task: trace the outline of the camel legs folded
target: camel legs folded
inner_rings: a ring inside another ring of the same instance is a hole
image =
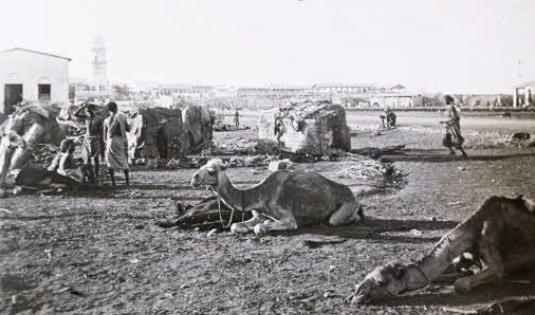
[[[284,218],[277,220],[267,220],[262,223],[256,224],[254,227],[254,232],[257,236],[261,236],[271,231],[278,231],[297,230],[297,223],[293,214],[289,211],[281,211],[282,217]]]
[[[362,212],[361,207],[358,203],[354,202],[344,202],[329,218],[329,224],[333,226],[348,224],[359,220],[364,218]]]
[[[500,252],[499,243],[500,245],[500,236],[502,233],[503,222],[501,223],[494,221],[485,221],[483,225],[479,248],[482,258],[486,265],[484,269],[479,273],[472,276],[460,278],[455,282],[455,290],[459,292],[467,292],[478,286],[485,284],[502,280],[504,273],[504,264]]]
[[[240,234],[247,233],[254,230],[254,226],[260,223],[265,221],[265,217],[264,217],[259,213],[253,209],[252,213],[253,217],[250,219],[246,221],[237,223],[233,223],[230,228],[231,232],[235,234]]]

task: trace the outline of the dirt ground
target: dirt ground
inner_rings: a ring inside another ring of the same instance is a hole
[[[0,313],[5,314],[380,314],[444,314],[443,307],[467,307],[508,296],[535,294],[535,282],[518,284],[507,281],[502,285],[488,286],[469,294],[454,294],[451,284],[434,285],[422,290],[374,305],[352,306],[345,300],[356,283],[375,267],[395,259],[407,261],[424,253],[440,236],[473,211],[491,194],[535,196],[535,149],[500,146],[485,150],[486,144],[499,143],[516,131],[534,132],[535,121],[529,117],[464,116],[462,122],[467,142],[469,158],[449,157],[441,146],[442,130],[438,122],[441,118],[438,113],[402,113],[398,115],[399,128],[380,135],[370,131],[378,125],[377,113],[349,113],[348,122],[357,133],[353,140],[353,147],[407,144],[405,155],[385,157],[407,176],[406,186],[399,190],[366,195],[360,198],[369,219],[365,222],[338,228],[322,226],[306,228],[298,232],[262,237],[233,235],[225,232],[208,236],[207,232],[160,228],[154,224],[155,220],[176,217],[176,202],[196,202],[208,194],[202,189],[192,189],[188,183],[193,170],[156,171],[138,170],[133,172],[131,188],[110,189],[108,183],[98,191],[82,190],[63,195],[44,196],[27,194],[0,200]],[[269,173],[266,168],[243,168],[228,170],[231,179],[241,187],[257,183]],[[255,137],[255,130],[216,133],[216,141],[233,142]],[[304,240],[340,236],[348,241],[315,248],[306,247]],[[242,124],[254,126],[256,117],[242,114]]]

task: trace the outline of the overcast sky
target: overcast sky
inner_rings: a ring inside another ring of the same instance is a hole
[[[535,79],[535,0],[390,0],[179,0],[2,0],[0,6],[0,49],[18,46],[55,53],[71,57],[71,77],[90,77],[91,46],[96,34],[100,32],[108,45],[109,79],[120,81],[155,80],[170,83],[235,84],[244,85],[334,83],[401,83],[415,91],[470,92],[477,93],[510,92],[514,83]]]

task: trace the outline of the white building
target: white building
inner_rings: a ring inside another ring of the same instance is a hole
[[[535,90],[535,81],[529,81],[531,82],[526,82],[515,87],[513,93],[513,108],[520,107],[527,107],[533,104],[533,97]]]
[[[72,59],[42,52],[21,48],[13,48],[0,52],[0,113],[9,113],[12,106],[24,100],[57,103],[64,103],[68,102],[69,84],[68,73],[69,75],[69,61]]]

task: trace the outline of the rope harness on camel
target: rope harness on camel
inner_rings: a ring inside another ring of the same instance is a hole
[[[218,210],[219,216],[223,230],[229,228],[232,223],[233,219],[234,211],[235,211],[234,207],[228,207],[231,209],[231,213],[227,224],[225,222],[222,215],[221,206],[221,199],[219,191],[219,187],[217,187],[217,189],[215,192],[217,196],[218,206]],[[212,188],[211,188],[212,190],[214,189]]]
[[[235,208],[231,206],[227,203],[224,204],[231,209],[231,213],[228,221],[226,224],[223,218],[223,217],[221,209],[221,198],[219,189],[219,185],[217,185],[215,190],[213,186],[209,186],[209,189],[217,195],[218,206],[218,210],[219,216],[221,223],[223,229],[228,229],[231,225],[233,223],[233,219],[235,210]],[[244,216],[244,212],[243,208],[244,204],[244,195],[245,194],[241,193],[242,205],[241,203],[242,220],[243,222]],[[219,183],[219,176],[217,176],[217,183]]]

